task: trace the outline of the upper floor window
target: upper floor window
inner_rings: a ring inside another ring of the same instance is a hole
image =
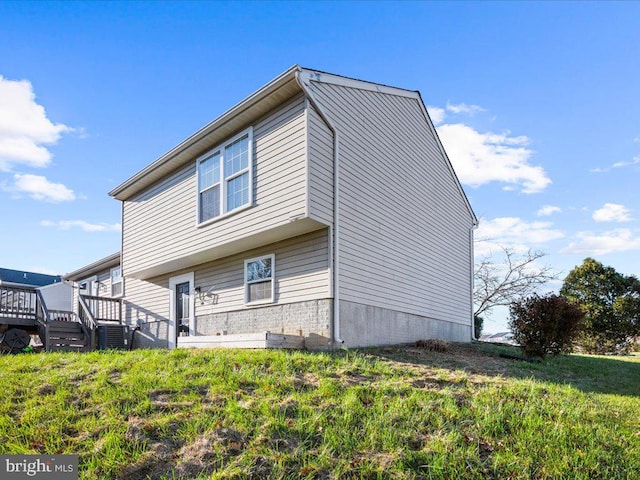
[[[120,297],[123,293],[123,280],[121,272],[121,266],[112,268],[110,271],[111,289],[111,297]]]
[[[252,205],[252,127],[245,131],[207,153],[197,161],[198,189],[198,223],[206,222]]]

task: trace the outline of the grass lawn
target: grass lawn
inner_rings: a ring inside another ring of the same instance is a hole
[[[445,354],[417,348],[391,348],[327,353],[214,350],[210,351],[164,350],[78,354],[30,354],[0,357],[0,454],[37,453],[80,455],[80,479],[264,478],[499,479],[629,479],[640,478],[640,357],[563,356],[535,364],[498,357],[503,348],[489,345],[451,345]]]

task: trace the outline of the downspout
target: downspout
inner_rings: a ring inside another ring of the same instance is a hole
[[[478,228],[478,222],[474,221],[471,228],[469,232],[470,252],[470,293],[471,297],[470,301],[471,307],[471,341],[478,340],[475,337],[475,326],[474,303],[474,274],[475,270],[474,247],[474,240],[473,242],[474,234],[474,230]]]
[[[339,282],[339,243],[338,241],[339,235],[339,136],[337,130],[322,108],[315,100],[308,86],[301,77],[302,69],[297,69],[295,76],[296,80],[307,98],[331,131],[333,135],[333,229],[332,255],[333,259],[332,272],[333,319],[333,326],[332,330],[333,342],[340,345],[344,344],[344,340],[340,336]]]

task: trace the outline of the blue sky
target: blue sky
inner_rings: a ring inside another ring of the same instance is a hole
[[[293,64],[420,91],[481,224],[478,234],[477,255],[496,251],[497,245],[544,250],[549,254],[544,261],[563,275],[589,255],[627,274],[640,274],[640,39],[639,2],[515,2],[385,3],[347,2],[241,3],[173,2],[56,3],[0,1],[0,263],[5,268],[65,273],[120,249],[120,205],[107,192]],[[501,330],[505,316],[499,312],[487,324],[487,331]]]

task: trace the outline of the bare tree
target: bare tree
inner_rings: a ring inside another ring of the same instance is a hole
[[[501,246],[504,257],[503,262],[496,262],[492,255],[485,257],[475,265],[474,280],[474,303],[476,307],[474,316],[489,315],[492,308],[499,306],[509,306],[515,301],[531,295],[540,287],[550,281],[558,278],[558,274],[553,272],[552,267],[535,265],[537,261],[547,255],[545,252],[529,250],[523,254],[517,254],[513,249]]]

